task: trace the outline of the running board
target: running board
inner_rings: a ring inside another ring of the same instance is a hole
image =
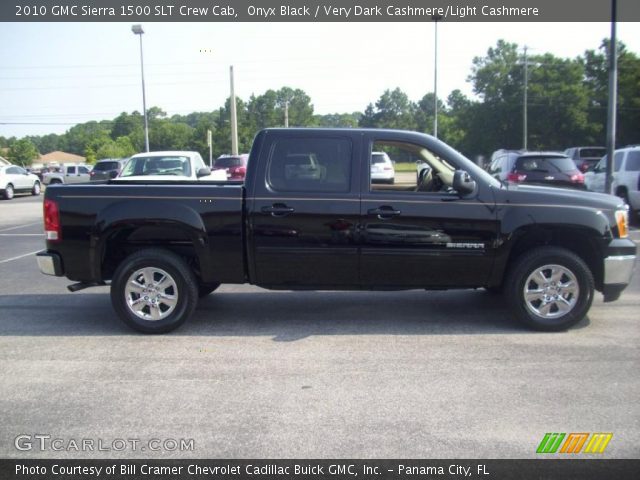
[[[104,286],[110,284],[110,282],[106,283],[108,282],[100,281],[102,282],[80,282],[72,284],[67,286],[67,289],[71,292],[76,292],[87,288],[100,286]]]

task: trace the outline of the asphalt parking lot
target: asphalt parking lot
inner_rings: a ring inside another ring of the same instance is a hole
[[[566,333],[533,333],[512,322],[500,298],[481,291],[407,292],[272,292],[249,286],[224,286],[201,302],[193,319],[172,335],[142,336],[122,325],[111,309],[107,286],[68,294],[67,280],[40,275],[33,254],[45,245],[41,230],[41,197],[20,197],[0,205],[0,457],[21,458],[164,458],[168,457],[223,458],[536,458],[535,450],[546,432],[613,432],[604,458],[639,458],[640,447],[640,272],[618,302],[605,304],[598,294],[587,320]],[[89,438],[113,445],[113,439],[194,439],[192,451],[76,451],[64,447],[69,441]],[[18,450],[14,444],[16,436],[38,434],[64,439],[62,451]],[[640,231],[632,231],[633,238],[640,242]]]

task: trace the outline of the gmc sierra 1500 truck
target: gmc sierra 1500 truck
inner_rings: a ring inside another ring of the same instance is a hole
[[[209,294],[222,283],[249,283],[271,289],[355,289],[378,290],[479,288],[503,292],[515,318],[536,329],[551,331],[564,330],[581,320],[589,310],[596,290],[603,293],[605,301],[615,301],[631,279],[637,248],[627,236],[628,208],[618,197],[548,187],[501,184],[455,150],[431,136],[407,131],[355,129],[268,129],[257,133],[249,158],[245,182],[111,181],[84,185],[55,185],[47,188],[43,205],[47,248],[36,256],[41,272],[77,281],[68,288],[72,291],[91,286],[110,284],[112,305],[123,321],[140,332],[159,333],[176,329],[192,315],[199,297]],[[371,181],[371,152],[385,152],[394,162],[421,162],[423,171],[418,184],[415,172],[397,173],[393,186]]]

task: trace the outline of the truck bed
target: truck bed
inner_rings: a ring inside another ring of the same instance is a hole
[[[147,245],[159,246],[170,245],[175,249],[183,250],[186,256],[193,257],[197,263],[195,267],[204,282],[244,282],[244,250],[243,217],[244,188],[240,182],[124,182],[112,181],[103,183],[50,186],[45,193],[45,200],[54,200],[58,206],[62,228],[60,242],[48,242],[48,247],[57,250],[64,259],[73,259],[62,266],[66,276],[75,281],[98,282],[109,279],[119,258]]]

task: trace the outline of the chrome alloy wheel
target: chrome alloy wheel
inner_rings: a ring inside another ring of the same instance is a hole
[[[176,282],[167,272],[161,269],[153,267],[146,267],[136,271],[128,278],[125,289],[125,300],[128,307],[133,314],[142,319],[150,321],[154,321],[163,320],[172,313],[176,306],[178,301],[178,291]]]
[[[573,272],[562,265],[550,264],[539,267],[531,273],[524,284],[523,292],[526,306],[529,311],[537,316],[547,319],[553,319],[560,318],[569,313],[575,306],[579,298],[580,290],[577,279]]]

